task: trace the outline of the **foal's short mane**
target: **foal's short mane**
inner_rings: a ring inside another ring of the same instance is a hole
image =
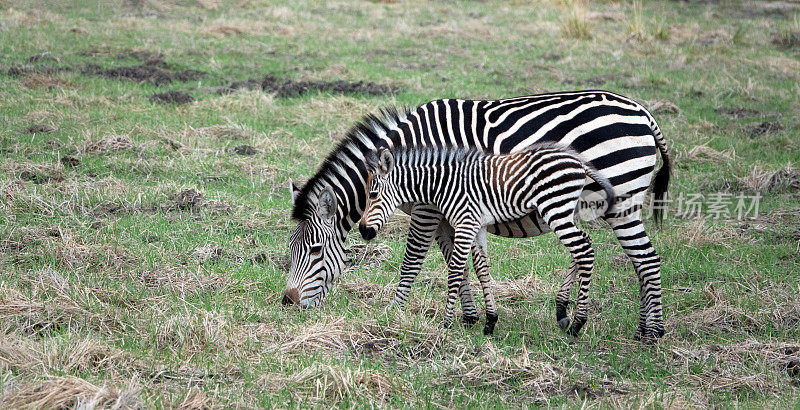
[[[371,146],[385,146],[384,137],[392,132],[396,132],[395,127],[407,118],[410,111],[405,108],[390,107],[381,108],[378,114],[368,114],[358,123],[348,131],[346,135],[328,155],[313,177],[304,185],[295,203],[292,214],[292,218],[299,221],[309,219],[315,210],[315,205],[311,203],[311,198],[319,192],[319,188],[323,185],[326,177],[334,176],[338,173],[337,168],[351,169],[354,165],[358,169],[365,170],[363,158],[373,150]],[[361,153],[361,159],[354,153]]]

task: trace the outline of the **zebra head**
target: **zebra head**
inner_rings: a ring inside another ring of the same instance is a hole
[[[369,240],[373,239],[381,228],[400,204],[400,200],[397,194],[397,190],[390,181],[390,174],[394,168],[395,160],[392,152],[388,149],[383,148],[378,151],[377,160],[371,161],[370,168],[373,168],[368,182],[369,188],[369,195],[367,205],[365,211],[359,224],[359,230],[362,236],[365,240]]]
[[[339,233],[335,221],[337,206],[337,198],[330,186],[325,186],[316,194],[309,198],[315,205],[315,210],[300,221],[289,239],[291,262],[289,277],[282,301],[283,305],[297,304],[305,308],[317,306],[323,299],[348,263],[344,250],[344,242]],[[301,191],[291,182],[292,202],[296,201]]]

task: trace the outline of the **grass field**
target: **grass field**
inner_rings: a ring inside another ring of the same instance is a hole
[[[0,1],[0,338],[0,407],[297,407],[309,404],[349,407],[525,407],[796,407],[800,401],[800,4],[787,2],[371,1],[343,2],[230,0]],[[282,309],[279,295],[286,283],[290,213],[289,178],[305,181],[343,133],[363,115],[387,105],[414,106],[438,97],[489,98],[598,87],[629,96],[652,108],[675,158],[672,198],[703,193],[701,218],[670,211],[661,230],[647,222],[655,247],[661,253],[667,336],[652,348],[633,341],[638,309],[638,281],[612,234],[599,225],[589,225],[598,259],[591,291],[590,318],[579,340],[564,336],[555,322],[554,296],[569,259],[553,235],[528,240],[488,239],[501,316],[493,338],[458,321],[447,333],[439,329],[445,297],[442,257],[431,251],[405,312],[384,311],[392,297],[403,250],[406,218],[400,217],[374,243],[364,244],[355,231],[349,238],[355,262],[319,309]],[[757,218],[736,219],[736,199],[761,195]],[[713,211],[713,198],[722,200],[729,215]]]

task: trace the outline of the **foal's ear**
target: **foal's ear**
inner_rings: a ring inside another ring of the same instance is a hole
[[[294,205],[301,192],[301,191],[293,182],[290,177],[288,187],[290,191],[291,195],[292,203]]]
[[[318,199],[317,212],[319,216],[323,219],[330,219],[335,215],[337,207],[337,202],[335,194],[330,186],[326,186],[319,195]]]
[[[377,170],[379,175],[386,175],[392,171],[395,162],[394,157],[391,151],[385,148],[380,150],[378,154],[379,158]]]

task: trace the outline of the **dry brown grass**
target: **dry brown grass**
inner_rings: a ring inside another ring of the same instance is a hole
[[[709,161],[715,163],[730,163],[735,157],[735,151],[729,150],[719,151],[707,145],[703,144],[694,147],[680,157],[695,161]]]
[[[109,135],[98,139],[90,140],[78,150],[82,153],[102,154],[129,149],[133,147],[134,145],[133,141],[126,135]]]
[[[332,400],[339,401],[346,397],[367,398],[371,400],[382,400],[392,396],[402,396],[411,394],[411,390],[400,383],[397,378],[392,379],[388,375],[382,374],[373,370],[357,369],[322,363],[315,363],[289,377],[283,377],[272,375],[264,375],[258,383],[272,390],[277,390],[289,388],[301,393],[300,397],[308,402],[320,404],[328,403]]]
[[[668,240],[676,246],[687,246],[701,247],[706,245],[729,246],[736,242],[747,241],[751,238],[746,238],[738,228],[730,225],[720,224],[712,225],[702,219],[692,219],[678,227],[678,234]]]
[[[83,379],[71,376],[65,377],[53,377],[43,382],[32,382],[15,389],[11,390],[0,398],[0,404],[7,408],[56,408],[60,409],[73,408],[85,408],[89,409],[97,407],[119,409],[144,409],[143,405],[138,396],[140,390],[136,387],[130,387],[123,391],[110,387],[103,386],[99,387]]]
[[[737,178],[740,187],[747,191],[756,192],[777,192],[800,191],[800,169],[789,166],[775,171],[770,171],[756,165],[748,176]]]
[[[569,0],[565,2],[569,10],[567,15],[561,20],[561,31],[564,36],[568,38],[582,40],[587,40],[592,38],[591,30],[586,19],[583,0]]]

